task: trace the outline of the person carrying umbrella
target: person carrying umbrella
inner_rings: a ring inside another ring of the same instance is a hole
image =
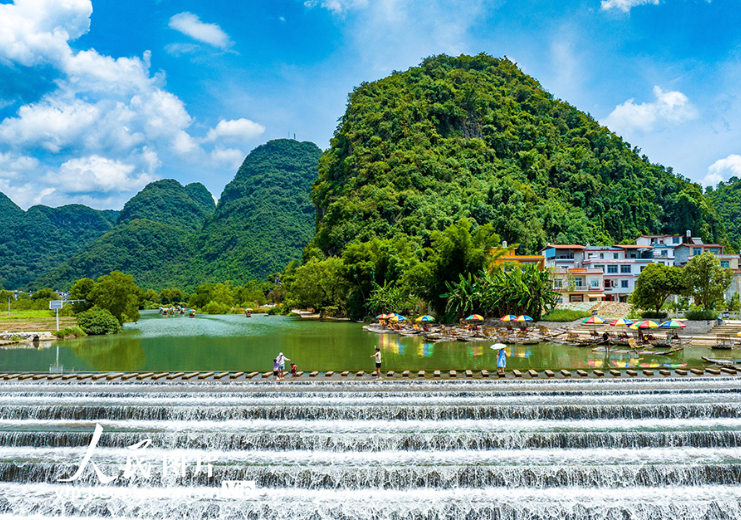
[[[490,348],[497,351],[497,372],[500,377],[504,377],[505,375],[506,359],[507,355],[506,350],[506,345],[498,343],[491,346]]]

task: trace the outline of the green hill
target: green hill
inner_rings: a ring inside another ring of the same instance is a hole
[[[715,189],[709,188],[706,195],[722,219],[724,223],[728,239],[731,244],[736,251],[741,251],[741,179],[735,176],[730,178],[727,182],[720,182]]]
[[[292,260],[299,259],[304,248],[314,235],[315,211],[309,197],[311,186],[317,177],[317,164],[322,151],[313,143],[290,140],[275,140],[258,147],[248,155],[233,180],[225,188],[217,208],[210,193],[200,184],[190,184],[184,187],[174,180],[163,180],[149,184],[126,204],[118,216],[116,225],[65,262],[35,279],[32,286],[68,287],[81,277],[97,277],[117,269],[132,275],[141,287],[158,289],[169,287],[191,288],[205,282],[231,281],[241,283],[280,271]]]
[[[722,222],[703,195],[699,186],[644,156],[591,117],[546,92],[536,80],[522,73],[514,63],[482,54],[474,57],[435,56],[424,60],[421,65],[374,82],[362,84],[350,94],[349,103],[327,151],[323,154],[312,194],[319,215],[314,243],[327,254],[339,254],[348,243],[379,237],[409,236],[421,246],[428,245],[431,231],[441,229],[465,216],[481,225],[491,222],[502,239],[519,244],[519,252],[536,252],[549,242],[607,244],[649,233],[683,233],[687,229],[709,241],[725,241]]]
[[[314,234],[315,210],[309,198],[310,189],[318,174],[317,166],[321,151],[314,143],[283,139],[271,141],[255,149],[248,155],[239,169],[234,180],[225,187],[213,217],[207,222],[199,236],[196,246],[203,266],[207,265],[208,276],[215,281],[228,280],[239,282],[262,278],[271,273],[281,271],[287,263],[301,257],[302,251]]]
[[[194,258],[193,243],[194,233],[202,228],[204,222],[213,213],[215,204],[209,192],[203,185],[196,183],[184,187],[175,180],[161,180],[149,184],[126,204],[118,217],[117,225],[68,261],[40,277],[34,282],[35,286],[53,286],[68,287],[76,280],[83,277],[94,278],[118,270],[134,275],[136,281],[142,286],[160,288],[168,286],[190,285],[190,277],[195,276],[187,264]]]
[[[2,221],[0,228],[0,284],[7,288],[13,289],[22,287],[42,273],[64,262],[86,247],[90,243],[112,228],[118,213],[114,211],[98,211],[82,205],[70,205],[54,208],[43,206],[33,206],[25,212],[4,195],[0,193],[0,214]]]
[[[137,219],[145,219],[183,229],[200,230],[208,217],[214,212],[215,203],[210,193],[201,183],[190,184],[184,187],[174,180],[167,179],[150,183],[133,198],[126,203],[118,218],[117,224],[122,225]]]

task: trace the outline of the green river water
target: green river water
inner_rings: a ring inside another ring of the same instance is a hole
[[[66,371],[271,371],[273,358],[281,351],[303,371],[373,370],[374,346],[381,346],[384,370],[496,370],[496,352],[489,349],[490,342],[430,342],[421,337],[401,337],[397,335],[379,335],[365,331],[359,323],[308,320],[278,316],[256,315],[248,319],[242,315],[200,315],[193,319],[185,317],[162,317],[155,311],[145,311],[137,324],[128,324],[122,333],[112,336],[42,343],[40,347],[0,348],[0,372],[47,371],[53,366],[61,366]],[[739,351],[715,351],[702,347],[691,347],[670,356],[639,357],[629,354],[594,352],[589,348],[543,343],[508,347],[507,369],[553,369],[697,367],[707,365],[700,357],[739,357]]]

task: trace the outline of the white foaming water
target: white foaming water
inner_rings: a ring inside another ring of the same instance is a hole
[[[487,382],[353,384],[326,382],[280,385],[179,385],[169,392],[158,385],[0,385],[0,518],[143,518],[358,519],[379,520],[548,519],[563,518],[576,520],[741,519],[741,381],[713,380]],[[88,447],[96,423],[104,430],[90,460],[113,482],[103,485],[90,464],[75,482],[59,482],[75,473]],[[124,475],[126,459],[137,453],[150,472]],[[222,492],[223,481],[254,481],[256,491]],[[127,447],[146,439],[153,443],[138,452]]]

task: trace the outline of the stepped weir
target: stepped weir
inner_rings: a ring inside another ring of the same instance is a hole
[[[704,378],[478,381],[314,381],[274,383],[178,383],[56,384],[49,382],[0,383],[0,517],[183,518],[430,520],[447,519],[740,519],[741,507],[741,379],[722,377]]]

